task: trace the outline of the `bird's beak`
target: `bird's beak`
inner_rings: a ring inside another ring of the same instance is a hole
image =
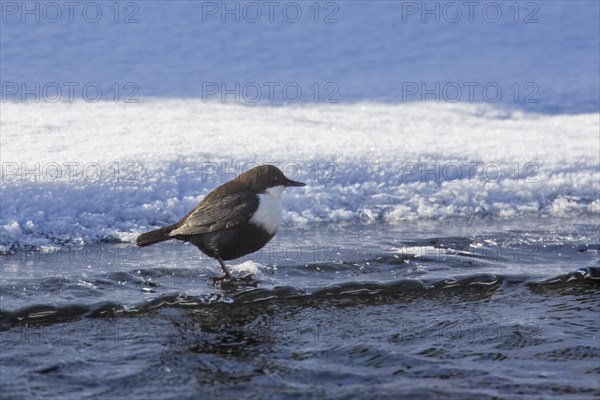
[[[288,186],[298,186],[296,187],[306,186],[306,184],[302,182],[296,181],[289,179],[288,178],[285,184],[286,188]]]

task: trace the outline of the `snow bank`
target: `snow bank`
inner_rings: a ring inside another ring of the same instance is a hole
[[[1,149],[2,162],[1,241],[3,252],[25,247],[41,248],[58,244],[83,244],[115,240],[131,241],[139,232],[177,221],[212,189],[258,163],[277,163],[291,178],[307,182],[307,187],[288,189],[284,196],[284,225],[342,222],[397,223],[407,219],[467,217],[485,215],[502,218],[528,214],[563,216],[588,214],[596,218],[600,215],[598,114],[558,115],[535,115],[470,104],[402,104],[302,105],[290,107],[254,107],[205,103],[200,100],[149,100],[137,104],[91,103],[81,102],[63,104],[3,103]]]

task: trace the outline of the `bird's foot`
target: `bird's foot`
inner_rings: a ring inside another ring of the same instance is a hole
[[[256,286],[258,282],[252,279],[254,275],[250,273],[243,276],[237,277],[232,276],[226,274],[220,277],[216,277],[210,278],[211,283],[215,286],[227,287],[248,286]]]

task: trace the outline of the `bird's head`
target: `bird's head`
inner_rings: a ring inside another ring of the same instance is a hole
[[[299,187],[307,185],[304,183],[292,180],[286,177],[280,169],[272,165],[262,165],[253,168],[238,176],[238,180],[249,188],[253,192],[258,194],[268,192],[281,194],[286,187],[295,186]]]

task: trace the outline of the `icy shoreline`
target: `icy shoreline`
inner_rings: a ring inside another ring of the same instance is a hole
[[[177,221],[212,189],[258,163],[276,163],[292,178],[306,181],[308,187],[284,194],[284,224],[300,226],[328,222],[395,223],[406,220],[482,216],[512,218],[521,215],[546,215],[558,217],[600,215],[598,114],[560,115],[550,116],[513,112],[484,105],[462,104],[387,104],[313,105],[278,107],[252,107],[207,103],[197,100],[151,100],[136,104],[91,103],[51,104],[3,103],[1,148],[2,160],[2,207],[0,218],[3,250],[67,243],[88,244],[112,240],[129,241],[140,231]]]

